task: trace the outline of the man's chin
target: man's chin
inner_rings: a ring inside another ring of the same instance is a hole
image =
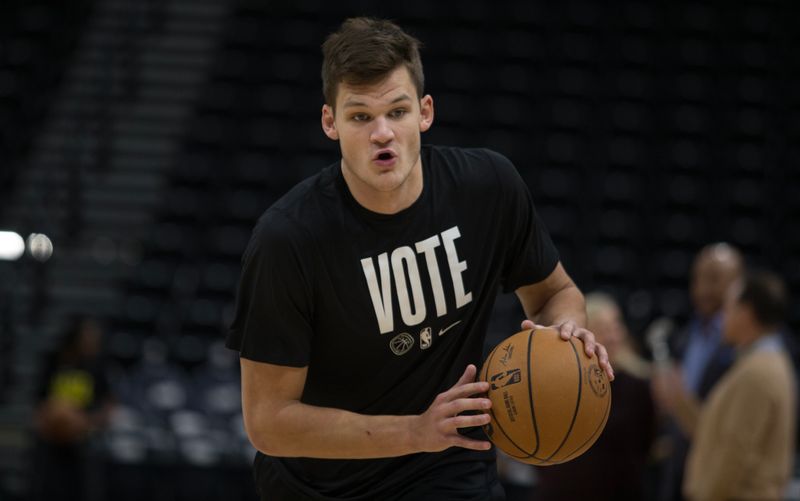
[[[378,191],[385,192],[391,192],[396,190],[402,186],[409,176],[403,175],[399,172],[395,170],[379,173],[373,180],[372,187]]]

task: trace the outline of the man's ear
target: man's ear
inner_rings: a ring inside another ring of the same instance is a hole
[[[420,131],[423,132],[427,131],[432,126],[434,118],[434,111],[433,98],[429,95],[425,95],[420,101]]]
[[[322,106],[321,121],[322,128],[326,136],[332,140],[338,140],[339,138],[338,131],[336,130],[334,114],[333,108],[327,104]]]

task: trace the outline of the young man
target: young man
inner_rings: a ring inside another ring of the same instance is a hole
[[[259,452],[255,461],[256,479],[262,498],[273,500],[396,500],[503,499],[496,477],[493,451],[478,427],[487,423],[487,384],[474,381],[491,309],[498,289],[515,290],[530,320],[560,328],[563,338],[582,337],[588,354],[595,354],[612,377],[605,350],[585,328],[584,298],[558,262],[557,252],[536,214],[528,191],[508,159],[490,151],[421,146],[420,134],[430,128],[434,117],[433,98],[423,93],[423,76],[417,41],[391,22],[358,18],[348,20],[324,43],[322,128],[328,137],[339,142],[342,160],[296,186],[261,217],[244,257],[236,314],[226,343],[241,353],[244,419],[248,435]]]
[[[725,309],[723,329],[725,341],[737,348],[738,356],[734,365],[717,384],[702,407],[693,431],[694,435],[687,462],[684,489],[687,499],[694,501],[721,501],[731,499],[781,500],[793,470],[796,423],[796,382],[790,358],[778,335],[778,330],[783,323],[788,303],[785,288],[781,280],[771,273],[749,273],[731,289]]]

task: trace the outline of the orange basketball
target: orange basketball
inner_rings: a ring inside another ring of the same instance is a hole
[[[490,440],[509,456],[526,463],[545,466],[566,462],[584,453],[599,437],[607,421],[611,403],[611,390],[607,375],[599,366],[596,356],[590,358],[585,354],[583,342],[577,337],[564,341],[554,328],[521,331],[511,336],[496,346],[486,359],[478,378],[491,384],[488,395],[492,402],[491,422],[483,428]]]

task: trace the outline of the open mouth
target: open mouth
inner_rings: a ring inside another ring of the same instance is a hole
[[[396,157],[396,153],[390,148],[385,148],[385,149],[378,151],[376,155],[373,157],[375,161],[383,163],[390,163]]]

